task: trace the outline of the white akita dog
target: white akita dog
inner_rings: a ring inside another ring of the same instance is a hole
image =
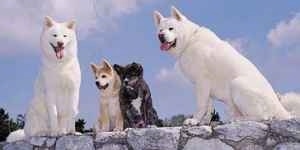
[[[212,98],[216,98],[222,101],[228,106],[230,113],[234,120],[239,119],[264,120],[273,118],[280,119],[290,119],[292,116],[283,106],[278,99],[270,84],[253,64],[239,53],[227,42],[221,39],[213,32],[207,28],[198,25],[190,21],[173,6],[171,9],[171,17],[167,18],[163,17],[158,11],[154,11],[154,18],[158,32],[158,37],[161,44],[161,50],[168,52],[176,58],[180,68],[185,76],[194,84],[196,93],[197,100],[198,112],[190,119],[186,120],[184,124],[189,124],[194,125],[199,123],[204,124],[208,122],[210,118],[210,113],[212,109]],[[298,102],[300,102],[300,98],[297,97]],[[300,109],[300,104],[298,108]]]
[[[25,137],[38,136],[56,136],[70,133],[75,134],[75,118],[78,113],[79,91],[81,80],[81,75],[80,68],[77,56],[77,43],[75,29],[75,22],[73,21],[61,23],[55,22],[51,17],[46,17],[43,31],[41,35],[42,61],[42,65],[35,84],[33,98],[27,111],[24,130],[19,130],[12,133],[10,135],[7,139],[8,142],[25,139]]]

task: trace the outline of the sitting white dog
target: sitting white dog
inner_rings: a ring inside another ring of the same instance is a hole
[[[255,66],[247,59],[239,53],[227,42],[222,40],[213,32],[207,28],[198,25],[190,21],[180,12],[175,7],[171,7],[171,17],[165,18],[157,11],[154,12],[154,18],[156,25],[161,46],[161,50],[169,53],[177,59],[180,68],[185,76],[192,81],[195,86],[196,95],[197,99],[198,111],[191,119],[186,120],[184,124],[206,124],[210,119],[210,115],[212,108],[212,97],[216,98],[224,102],[228,107],[233,120],[239,119],[264,120],[273,118],[280,119],[288,119],[293,116],[283,107],[269,83]],[[299,106],[297,112],[300,108],[300,98],[292,97]]]
[[[30,105],[26,114],[25,125],[24,130],[19,130],[11,133],[7,139],[8,142],[11,142],[24,139],[25,137],[38,136],[55,136],[67,134],[75,134],[75,118],[78,113],[79,94],[79,90],[81,82],[81,75],[80,68],[77,56],[77,43],[75,31],[75,22],[73,21],[61,23],[55,22],[51,17],[46,17],[43,31],[41,35],[42,59],[42,65],[34,87],[34,95]]]

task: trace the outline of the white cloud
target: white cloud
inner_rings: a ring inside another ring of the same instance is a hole
[[[297,44],[300,42],[300,15],[299,13],[289,20],[280,21],[276,26],[276,27],[270,30],[267,36],[268,39],[271,44],[276,47],[287,46],[289,46]]]
[[[160,70],[156,76],[156,79],[161,82],[175,83],[182,84],[187,84],[188,82],[186,78],[184,76],[180,70],[179,66],[177,65],[179,64],[175,64],[173,68],[165,68],[165,67],[160,69]]]
[[[0,0],[0,38],[4,44],[2,39],[11,41],[27,45],[37,44],[39,40],[39,35],[42,28],[42,24],[44,16],[49,15],[59,21],[63,21],[72,19],[76,19],[80,39],[84,39],[85,37],[95,33],[102,32],[108,28],[115,26],[115,19],[123,15],[132,13],[137,10],[139,5],[143,2],[151,0],[25,0],[27,1],[19,0]]]

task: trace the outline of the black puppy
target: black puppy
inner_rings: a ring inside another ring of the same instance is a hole
[[[119,74],[122,83],[120,91],[120,105],[122,113],[124,120],[124,128],[141,128],[146,127],[150,125],[162,126],[162,121],[158,117],[157,113],[153,107],[152,102],[151,94],[148,86],[143,78],[143,69],[141,65],[137,63],[133,62],[134,63],[129,64],[124,67],[116,64],[114,66],[115,71]]]

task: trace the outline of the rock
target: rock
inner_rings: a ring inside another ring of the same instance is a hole
[[[48,138],[46,142],[46,147],[51,147],[55,145],[56,139],[57,138]]]
[[[277,134],[288,137],[292,137],[298,140],[300,140],[300,120],[292,119],[290,120],[276,120],[272,121],[270,126],[271,130],[271,132],[277,133]]]
[[[10,143],[4,146],[3,149],[4,150],[31,150],[33,149],[33,145],[31,145],[31,144],[24,141],[18,141],[16,142]]]
[[[103,145],[101,148],[97,148],[97,150],[128,150],[127,146],[126,145],[114,144],[107,144]]]
[[[128,132],[128,138],[127,140],[128,142],[134,150],[154,149],[157,150],[176,150],[177,148],[179,138],[180,134],[180,127],[175,127],[171,128],[155,128],[135,129],[129,129]]]
[[[77,136],[72,135],[68,136],[64,136],[60,138],[56,141],[56,150],[93,150],[95,149],[93,144],[93,140],[92,137],[88,136]]]
[[[210,126],[194,126],[190,127],[184,127],[183,126],[182,131],[187,133],[190,136],[196,136],[204,138],[206,138],[210,136],[211,136],[212,132],[212,130]]]
[[[274,150],[299,150],[300,148],[300,144],[298,143],[280,143],[282,144],[278,144],[275,148],[274,146]]]
[[[207,140],[196,137],[191,139],[190,139],[184,147],[184,150],[200,150],[198,149],[205,150],[234,150],[233,148],[228,145],[227,145],[219,140],[220,139],[211,139]]]
[[[44,145],[44,144],[47,139],[46,137],[32,137],[28,139],[29,143],[35,146],[40,146],[40,147]]]
[[[257,139],[264,138],[267,134],[268,126],[262,123],[251,121],[240,121],[238,122],[234,122],[232,123],[219,126],[218,126],[213,130],[217,133],[219,138],[222,139],[235,141],[239,141],[246,137],[256,140]]]
[[[262,146],[254,144],[248,144],[247,146],[243,147],[242,146],[240,150],[264,150]]]
[[[0,142],[0,150],[2,150],[4,146],[4,145],[8,144],[5,142]]]
[[[96,149],[113,149],[113,148],[117,150],[119,149],[123,150],[122,149],[126,150],[127,148],[127,137],[126,132],[99,132],[101,133],[97,133],[94,142]]]

